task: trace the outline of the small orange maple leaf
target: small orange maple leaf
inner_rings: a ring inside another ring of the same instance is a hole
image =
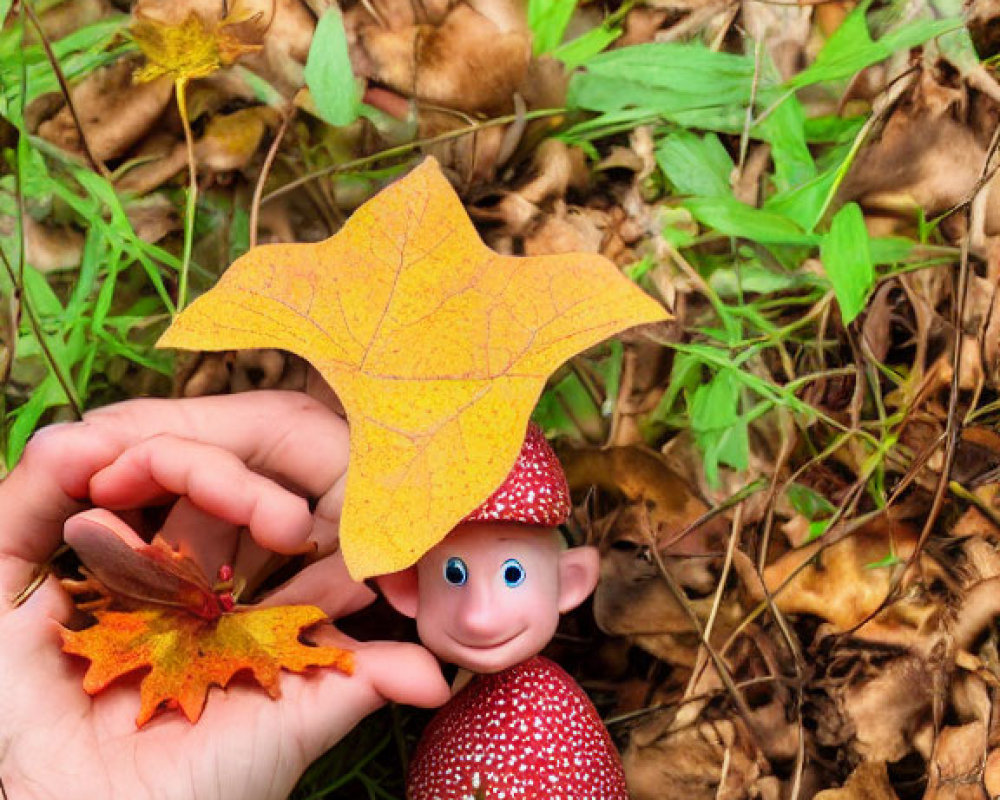
[[[358,209],[336,235],[318,244],[280,244],[257,247],[236,261],[215,286],[175,319],[158,346],[214,350],[266,347],[286,348],[310,361],[338,393],[351,425],[350,460],[340,534],[345,560],[354,579],[396,571],[411,565],[501,484],[516,459],[533,408],[549,375],[570,356],[630,326],[667,319],[664,308],[626,279],[608,258],[584,253],[519,258],[497,255],[480,240],[461,202],[434,160],[430,159]]]
[[[310,667],[331,666],[349,674],[353,671],[353,654],[336,648],[304,645],[297,640],[302,629],[327,619],[322,609],[310,606],[291,606],[236,610],[211,621],[173,608],[149,606],[126,612],[96,611],[97,624],[81,631],[62,630],[63,651],[88,658],[91,662],[84,678],[84,689],[93,696],[121,677],[138,669],[149,669],[140,686],[141,707],[135,724],[144,726],[162,705],[177,705],[192,723],[200,717],[210,686],[226,687],[234,675],[241,670],[250,670],[255,680],[274,698],[280,696],[279,677],[280,669],[302,672]]]
[[[67,524],[66,538],[93,577],[88,583],[117,608],[93,611],[97,624],[79,631],[62,628],[63,651],[91,660],[84,678],[84,690],[94,695],[122,676],[141,669],[149,669],[140,686],[140,709],[136,722],[141,727],[162,707],[179,707],[192,723],[198,720],[211,686],[225,687],[236,673],[247,669],[271,697],[279,697],[279,670],[302,672],[311,667],[331,666],[350,675],[353,671],[353,654],[335,647],[305,645],[298,639],[303,630],[327,619],[323,610],[313,606],[238,607],[232,611],[231,578],[217,587],[210,586],[197,564],[157,539],[149,546],[122,521],[108,511],[96,509],[79,514]]]

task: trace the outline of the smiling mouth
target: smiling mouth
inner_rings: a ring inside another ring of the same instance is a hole
[[[520,636],[523,631],[515,634],[505,639],[495,642],[487,644],[471,644],[455,637],[453,637],[455,641],[459,642],[462,646],[475,651],[487,651],[502,647]]]

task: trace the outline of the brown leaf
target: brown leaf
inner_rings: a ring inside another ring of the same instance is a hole
[[[123,59],[109,66],[97,69],[71,90],[71,94],[92,151],[97,159],[104,161],[122,156],[144,136],[150,132],[170,103],[173,88],[169,79],[165,78],[141,84],[134,84],[132,78],[136,63],[130,59]],[[64,107],[59,113],[39,126],[39,136],[71,152],[82,153],[79,130],[68,108]]]
[[[986,758],[987,746],[986,728],[983,722],[977,721],[960,726],[949,726],[941,731],[937,740],[929,773],[930,780],[923,800],[987,800],[987,794],[981,782],[983,766]]]
[[[856,636],[887,637],[894,629],[918,626],[934,611],[931,605],[902,602],[890,606],[875,619],[871,619],[887,596],[895,569],[914,553],[918,533],[908,524],[880,518],[824,549],[820,540],[788,552],[763,571],[764,582],[776,605],[783,613],[812,615],[828,621],[837,632],[853,631]],[[895,565],[887,560],[893,552],[897,558]],[[927,561],[925,568],[933,572],[934,566]]]
[[[889,780],[885,763],[881,761],[864,761],[856,768],[842,788],[825,790],[818,793],[814,796],[814,800],[899,800]]]
[[[374,24],[358,29],[358,38],[364,62],[371,66],[369,76],[403,94],[424,101],[468,112],[504,110],[509,108],[515,91],[525,78],[531,54],[531,36],[524,30],[501,31],[492,20],[463,3],[455,5],[441,25],[414,25],[390,30]]]

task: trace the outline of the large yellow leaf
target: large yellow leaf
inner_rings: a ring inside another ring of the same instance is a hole
[[[498,256],[481,242],[460,201],[432,158],[357,210],[337,235],[317,244],[262,245],[236,260],[218,284],[178,317],[158,344],[189,349],[285,348],[309,360],[334,388],[344,405],[351,427],[351,453],[340,533],[343,552],[352,575],[358,579],[409,567],[502,483],[516,458],[533,407],[550,372],[572,355],[628,327],[667,318],[664,309],[627,280],[609,260],[594,254],[576,254],[523,258]]]
[[[138,727],[146,723],[162,705],[179,707],[192,723],[201,715],[209,688],[214,685],[225,687],[237,672],[247,669],[272,698],[280,696],[279,675],[282,668],[300,673],[313,666],[333,666],[349,674],[353,669],[353,654],[336,648],[306,646],[297,640],[302,629],[327,619],[323,611],[310,605],[244,609],[209,620],[171,607],[150,605],[126,612],[96,612],[97,624],[80,632],[62,629],[64,651],[85,657],[92,661],[84,678],[84,690],[94,695],[120,677],[139,669],[149,669],[140,686],[141,707],[136,722]]]

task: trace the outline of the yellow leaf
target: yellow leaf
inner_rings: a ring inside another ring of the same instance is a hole
[[[310,606],[287,606],[240,610],[207,620],[179,609],[150,605],[128,612],[107,611],[96,613],[98,624],[81,631],[62,630],[63,651],[88,658],[91,662],[84,678],[84,690],[95,695],[117,679],[138,669],[149,669],[140,686],[140,711],[136,721],[138,727],[146,723],[161,706],[178,706],[192,723],[199,719],[210,686],[225,687],[237,672],[247,669],[272,698],[280,696],[279,673],[282,668],[300,673],[313,666],[333,666],[350,674],[353,669],[353,655],[337,648],[306,646],[297,640],[301,630],[327,618],[321,609]]]
[[[231,15],[217,22],[207,21],[192,10],[184,19],[176,24],[138,15],[129,31],[146,58],[146,64],[135,73],[135,81],[148,82],[167,74],[174,80],[183,82],[207,76],[224,66],[233,64],[242,54],[259,50],[261,45],[244,43],[231,31],[235,25],[244,22],[244,18],[234,19]]]
[[[627,280],[609,260],[589,253],[521,258],[500,256],[487,248],[479,238],[460,201],[432,158],[357,210],[337,235],[317,244],[281,244],[258,247],[237,260],[217,284],[177,318],[158,345],[191,349],[284,348],[309,360],[334,388],[344,405],[351,428],[351,450],[340,536],[347,565],[356,579],[403,569],[418,559],[502,483],[514,463],[533,407],[550,373],[570,356],[630,326],[667,319],[664,309]]]

